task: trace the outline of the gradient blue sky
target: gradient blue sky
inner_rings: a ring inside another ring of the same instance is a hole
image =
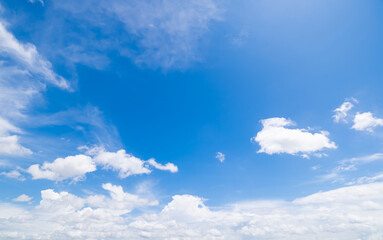
[[[383,67],[383,2],[379,0],[360,1],[356,0],[287,0],[227,1],[201,0],[185,1],[165,0],[125,1],[25,0],[1,1],[0,5],[0,186],[0,220],[5,224],[0,229],[0,238],[36,237],[64,239],[68,237],[89,238],[88,231],[74,227],[73,222],[59,222],[51,229],[22,229],[25,223],[10,220],[4,205],[23,213],[40,216],[37,209],[48,209],[43,213],[55,220],[55,210],[46,207],[46,201],[58,200],[43,195],[41,191],[51,189],[57,194],[67,192],[84,200],[93,195],[108,196],[109,183],[139,197],[158,202],[147,207],[126,207],[125,212],[116,214],[115,226],[121,226],[120,217],[141,223],[147,214],[154,214],[158,219],[178,201],[185,202],[212,213],[241,214],[227,206],[239,204],[257,217],[268,219],[267,213],[246,209],[251,202],[252,209],[282,201],[272,208],[295,213],[307,208],[294,205],[303,202],[310,205],[312,216],[321,216],[309,200],[321,194],[334,194],[334,199],[344,199],[344,192],[355,197],[355,202],[346,202],[333,206],[333,200],[319,202],[336,213],[341,208],[360,206],[364,201],[378,205],[368,221],[363,218],[358,226],[353,225],[352,219],[320,218],[312,220],[311,225],[332,224],[338,220],[346,225],[344,230],[326,228],[289,231],[258,225],[246,220],[234,226],[211,226],[208,231],[193,222],[179,223],[179,232],[138,228],[126,230],[131,239],[147,237],[157,239],[174,238],[239,239],[309,239],[314,235],[326,239],[378,239],[382,236],[383,194],[378,191],[383,189],[383,154],[382,149],[383,127]],[[134,157],[140,168],[150,169],[150,173],[137,172],[125,177],[118,173]],[[103,206],[87,202],[73,210],[72,215],[89,207],[93,210],[105,210]],[[105,154],[115,154],[122,149],[129,153],[125,159],[107,159]],[[286,213],[294,226],[301,225],[294,214]],[[65,159],[59,167],[43,167],[43,163],[55,165],[60,158]],[[98,234],[96,238],[118,239],[124,237]],[[369,213],[363,209],[352,213],[358,217]],[[69,163],[65,158],[70,156],[83,156]],[[181,208],[169,217],[184,216]],[[84,161],[84,167],[75,172],[74,165],[80,166],[79,161]],[[26,220],[31,226],[43,224],[39,221]],[[123,201],[119,198],[111,194],[111,201]],[[152,157],[160,166],[149,163]],[[62,232],[58,226],[68,229],[68,233]],[[196,230],[196,236],[184,229]],[[192,215],[203,223],[205,218]],[[39,172],[32,171],[31,166],[35,166]],[[80,235],[69,235],[76,230]],[[365,196],[357,194],[372,191]],[[224,159],[216,158],[218,152]],[[337,113],[344,117],[334,118]]]

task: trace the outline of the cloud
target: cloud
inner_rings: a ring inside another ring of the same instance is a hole
[[[31,197],[27,195],[23,194],[19,196],[18,197],[13,199],[13,201],[18,202],[28,202],[32,200],[32,197]]]
[[[21,181],[25,181],[25,177],[17,170],[13,170],[9,172],[1,172],[0,175],[2,175],[9,178],[15,179]]]
[[[347,185],[361,184],[372,183],[383,180],[383,173],[381,173],[374,176],[370,177],[365,176],[357,178],[355,181],[348,182]]]
[[[15,133],[21,134],[23,132],[19,128],[15,127],[13,123],[23,121],[25,121],[27,109],[31,106],[32,102],[39,99],[40,93],[45,90],[46,82],[64,89],[68,89],[70,84],[62,77],[54,72],[51,63],[38,53],[36,47],[30,43],[21,43],[12,33],[8,31],[4,22],[0,18],[0,155],[21,156],[32,154],[31,150],[21,145],[19,135],[15,135]]]
[[[44,6],[44,1],[42,0],[27,0],[31,3],[39,2],[42,6]]]
[[[88,104],[87,106],[83,107],[72,108],[51,114],[41,114],[37,116],[29,116],[29,126],[35,127],[50,126],[68,126],[82,133],[88,143],[106,146],[110,148],[117,148],[121,147],[120,137],[117,129],[105,119],[103,112],[96,107]]]
[[[35,46],[31,44],[23,44],[18,41],[6,28],[4,24],[0,20],[0,53],[5,56],[14,61],[25,68],[29,73],[41,78],[46,81],[52,84],[64,89],[68,89],[69,85],[66,79],[55,73],[52,69],[52,64],[43,57],[38,53]]]
[[[376,153],[374,154],[368,155],[360,157],[356,157],[340,161],[338,165],[328,173],[324,175],[320,176],[321,180],[327,181],[331,180],[335,182],[344,180],[343,176],[341,174],[345,172],[357,170],[359,165],[366,164],[377,161],[383,160],[383,153]],[[355,184],[356,182],[352,183],[348,183],[348,185]]]
[[[140,159],[130,154],[126,153],[126,151],[122,149],[115,152],[107,152],[101,147],[89,148],[82,146],[79,150],[87,150],[85,154],[87,155],[82,154],[74,156],[69,156],[65,158],[58,158],[54,161],[50,163],[45,161],[41,166],[38,164],[31,165],[26,171],[31,174],[33,179],[45,179],[57,181],[62,181],[68,179],[70,179],[75,182],[84,179],[86,174],[97,170],[97,165],[102,167],[106,170],[111,170],[119,172],[118,176],[121,178],[125,178],[134,175],[147,174],[151,173],[150,165],[159,170],[165,170],[174,173],[178,171],[178,167],[171,163],[163,165],[157,162],[153,159],[146,161]]]
[[[53,11],[64,11],[66,18],[61,21],[70,19],[76,23],[80,21],[84,24],[91,25],[78,35],[71,34],[77,40],[69,39],[64,41],[68,45],[61,47],[73,52],[66,57],[71,58],[72,53],[77,57],[74,58],[78,60],[82,59],[91,64],[93,59],[100,59],[96,56],[102,54],[97,48],[108,50],[117,50],[124,56],[131,58],[135,64],[149,68],[172,69],[187,68],[190,62],[199,61],[201,52],[199,47],[205,40],[211,24],[222,19],[223,12],[215,0],[197,0],[189,1],[161,0],[157,1],[149,0],[135,0],[131,1],[113,0],[106,2],[80,1],[53,1],[54,6]],[[97,34],[101,34],[101,40],[96,40],[92,37],[96,34],[89,29],[97,29]],[[112,35],[119,39],[109,37]],[[59,26],[65,26],[64,22]]]
[[[32,154],[32,151],[29,149],[24,147],[19,144],[19,138],[17,135],[14,135],[10,136],[6,136],[0,137],[0,154],[16,156],[21,156],[25,155]]]
[[[45,161],[41,168],[39,164],[31,165],[26,171],[32,175],[33,179],[47,179],[51,180],[60,181],[67,179],[72,179],[73,181],[77,181],[83,179],[86,173],[96,171],[96,166],[90,157],[85,155],[78,155],[74,156],[69,156],[65,158],[58,158],[51,163]]]
[[[110,152],[102,151],[97,154],[94,158],[94,160],[97,164],[101,165],[106,169],[111,169],[119,172],[119,178],[125,178],[132,175],[147,174],[151,173],[151,170],[144,165],[145,162],[142,160],[129,154],[127,154],[125,150],[120,150],[116,152]]]
[[[155,168],[160,170],[169,171],[173,173],[178,172],[178,167],[176,166],[172,163],[167,163],[164,165],[161,164],[156,162],[155,159],[150,159],[146,162]]]
[[[299,240],[310,239],[337,239],[341,240],[358,239],[381,239],[383,235],[383,183],[373,183],[348,187],[344,187],[329,191],[317,193],[290,201],[279,201],[271,200],[240,202],[218,207],[209,207],[203,198],[191,195],[175,195],[159,212],[147,208],[159,205],[157,201],[146,199],[136,195],[124,192],[121,186],[106,183],[102,185],[109,195],[91,195],[87,197],[81,197],[65,192],[56,192],[51,189],[41,191],[42,201],[33,209],[16,208],[12,206],[0,204],[0,219],[2,223],[0,234],[0,238],[12,239],[29,238],[50,239],[54,238],[89,239],[203,239],[295,239]],[[131,214],[133,209],[140,209],[144,211],[139,214]]]
[[[354,106],[353,102],[356,103],[359,101],[354,98],[350,98],[352,99],[347,100],[339,107],[334,110],[334,113],[336,114],[333,115],[334,121],[335,122],[337,123],[343,121],[341,122],[347,123],[347,119],[346,118],[348,115],[348,113]]]
[[[378,127],[379,126],[383,126],[383,119],[377,118],[375,118],[371,112],[367,112],[361,113],[357,112],[355,116],[353,121],[354,121],[352,128],[359,131],[363,131],[374,132],[374,128]]]
[[[32,152],[31,150],[24,147],[19,143],[19,136],[15,135],[10,135],[10,133],[21,133],[21,130],[8,122],[8,121],[0,117],[0,155],[22,156],[25,155],[31,154]]]
[[[225,159],[225,155],[223,153],[219,152],[217,152],[215,156],[216,160],[217,159],[222,163]]]
[[[328,137],[329,133],[325,131],[323,131],[316,133],[312,133],[307,129],[292,129],[286,127],[294,125],[293,121],[283,118],[270,118],[262,120],[261,121],[263,128],[251,141],[257,142],[261,147],[258,153],[276,154],[283,153],[292,154],[296,154],[300,153],[305,155],[310,154],[326,149],[336,149],[337,147],[335,143],[330,141]]]

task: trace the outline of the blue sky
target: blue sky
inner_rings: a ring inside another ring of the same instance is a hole
[[[131,1],[15,0],[0,3],[0,238],[83,239],[338,239],[379,239],[383,237],[383,154],[382,150],[383,132],[382,78],[383,2],[347,0],[331,1],[276,0],[238,1],[195,0],[191,1],[159,0]]]

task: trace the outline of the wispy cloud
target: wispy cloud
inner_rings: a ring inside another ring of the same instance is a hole
[[[79,35],[75,35],[77,44],[70,40],[66,41],[69,45],[60,47],[64,49],[69,48],[77,50],[65,56],[73,59],[71,55],[82,56],[73,58],[93,64],[92,59],[101,59],[95,56],[103,54],[97,51],[97,46],[107,50],[117,50],[124,56],[131,58],[136,65],[152,68],[159,68],[163,70],[185,68],[192,62],[200,60],[202,54],[199,47],[202,42],[202,37],[208,33],[210,25],[215,21],[223,20],[223,11],[216,0],[203,0],[183,1],[165,0],[155,1],[149,0],[139,1],[135,0],[131,1],[114,0],[106,2],[102,1],[97,2],[89,1],[67,1],[54,1],[55,8],[50,9],[56,11],[62,10],[70,14],[65,17],[72,16],[71,20],[76,21],[81,20],[83,24],[88,24],[98,29],[98,34],[102,33],[101,40],[96,40],[92,37],[95,33],[85,30]],[[118,36],[118,40],[107,37],[112,33]]]
[[[354,98],[348,98],[350,99],[346,99],[346,101],[339,107],[334,110],[334,116],[333,114],[334,122],[337,122],[335,123],[342,122],[347,123],[347,119],[348,113],[354,106],[354,103],[358,103],[358,100]]]
[[[376,154],[367,155],[365,156],[352,158],[343,160],[338,163],[338,165],[329,172],[327,174],[319,176],[320,179],[324,181],[331,181],[335,182],[340,181],[345,181],[344,177],[342,173],[350,171],[354,171],[357,170],[360,165],[367,164],[372,162],[379,161],[383,160],[383,153],[374,153]]]

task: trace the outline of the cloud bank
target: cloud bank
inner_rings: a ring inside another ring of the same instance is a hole
[[[160,211],[148,210],[160,204],[156,200],[146,199],[136,195],[125,192],[122,187],[108,183],[101,185],[108,195],[92,195],[85,197],[81,197],[65,192],[56,192],[51,189],[41,191],[41,202],[34,209],[28,210],[20,207],[0,205],[1,210],[0,219],[0,238],[7,239],[33,238],[46,239],[106,239],[214,239],[303,239],[337,239],[341,240],[360,239],[373,240],[383,238],[383,183],[379,182],[336,189],[331,191],[317,193],[290,201],[262,201],[242,202],[219,207],[208,207],[205,200],[201,197],[190,195],[175,195]],[[141,209],[144,213],[137,215],[129,214],[135,209]],[[7,207],[7,211],[2,211]]]

